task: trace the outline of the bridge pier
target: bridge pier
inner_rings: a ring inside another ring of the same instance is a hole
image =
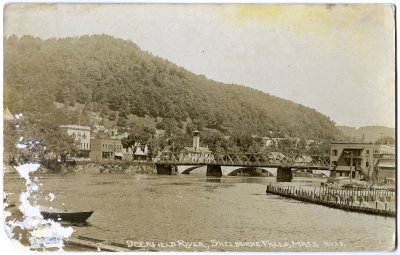
[[[207,165],[207,169],[206,176],[213,176],[220,177],[222,176],[222,172],[221,167],[220,165]]]
[[[172,170],[174,170],[172,165],[164,164],[156,164],[156,166],[157,174],[162,175],[171,175],[175,172]]]
[[[277,173],[276,178],[277,182],[291,182],[293,178],[291,168],[289,167],[278,167],[277,169]]]

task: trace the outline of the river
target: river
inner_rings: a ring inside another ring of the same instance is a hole
[[[191,251],[201,251],[205,250],[216,251],[388,251],[394,249],[395,227],[395,219],[338,210],[318,205],[310,204],[266,194],[266,185],[276,180],[269,177],[207,177],[195,174],[187,175],[165,176],[108,174],[40,174],[41,194],[55,193],[56,198],[53,202],[41,201],[42,205],[51,205],[57,208],[65,208],[78,210],[93,209],[95,213],[89,218],[87,226],[73,226],[75,235],[80,235],[130,244],[152,248],[153,243],[140,242],[158,242],[153,250],[166,251],[170,250]],[[7,174],[5,178],[5,191],[19,194],[23,189],[22,180],[15,174]],[[319,185],[320,179],[302,179],[294,178],[295,185]],[[160,243],[176,243],[176,247],[160,247]],[[195,247],[190,246],[190,242],[201,242],[202,245]]]

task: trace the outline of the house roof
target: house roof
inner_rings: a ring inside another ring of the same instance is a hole
[[[198,147],[196,151],[196,148],[192,147],[184,147],[182,150],[182,151],[185,150],[188,152],[193,153],[212,153],[212,151],[207,147]]]
[[[91,128],[88,126],[72,125],[60,125],[60,128],[70,129],[73,130],[71,129],[77,130],[81,130],[90,131]]]
[[[390,168],[395,169],[396,167],[396,165],[395,158],[381,158],[383,159],[379,159],[379,161],[377,165],[378,168]]]
[[[279,158],[285,158],[286,157],[283,153],[279,152],[271,152],[270,155],[275,158],[281,157]]]
[[[383,144],[375,143],[365,143],[349,142],[333,142],[330,144],[334,144],[349,145],[381,145]]]
[[[124,132],[124,133],[116,135],[111,135],[110,138],[113,139],[121,139],[126,138],[130,135],[126,132]]]
[[[312,162],[312,157],[307,155],[302,155],[302,156],[297,158],[295,161],[297,163],[308,163]]]
[[[384,162],[380,163],[376,166],[379,168],[385,168],[396,169],[396,166],[394,162]]]
[[[165,135],[165,130],[160,129],[156,129],[155,132],[156,135]]]

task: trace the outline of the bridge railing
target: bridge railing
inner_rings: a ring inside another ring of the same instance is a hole
[[[210,153],[198,152],[200,153],[184,152],[175,153],[169,152],[163,152],[155,159],[156,163],[175,164],[215,164],[229,166],[242,166],[265,167],[283,167],[306,168],[321,168],[325,169],[329,168],[330,161],[329,160],[329,156],[325,155],[305,155],[293,154],[271,153],[259,153],[255,154],[249,153]]]

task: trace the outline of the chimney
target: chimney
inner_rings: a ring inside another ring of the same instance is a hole
[[[195,150],[199,150],[200,144],[200,131],[196,130],[194,131],[193,132],[193,147]]]

